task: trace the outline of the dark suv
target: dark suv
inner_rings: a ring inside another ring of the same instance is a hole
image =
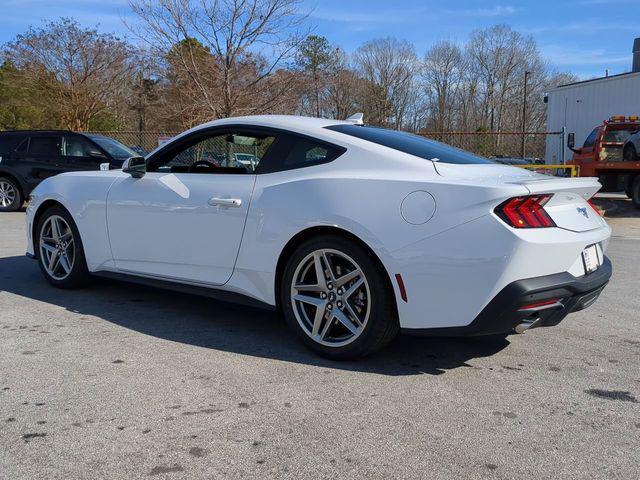
[[[118,141],[105,136],[64,131],[2,131],[0,135],[0,211],[14,211],[21,207],[26,197],[43,179],[63,172],[87,170],[99,170],[102,163],[109,163],[110,168],[121,168],[123,162],[126,158],[138,155],[133,151]]]

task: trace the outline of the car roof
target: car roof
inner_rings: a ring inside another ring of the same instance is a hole
[[[194,127],[175,136],[172,141],[199,131],[214,127],[221,127],[227,125],[243,125],[287,130],[293,132],[305,134],[322,134],[325,136],[329,133],[323,128],[328,126],[342,124],[353,125],[353,122],[330,119],[289,115],[253,115],[251,116],[242,116],[219,119],[204,123]],[[157,147],[148,154],[149,157],[164,147],[163,145]]]
[[[352,122],[321,118],[287,115],[254,115],[252,116],[243,116],[220,119],[205,123],[192,128],[183,134],[195,132],[199,130],[218,126],[231,125],[246,125],[266,127],[302,132],[306,132],[319,131],[325,127],[338,124],[353,124]]]
[[[17,129],[19,130],[10,130],[0,131],[0,135],[3,134],[31,134],[35,133],[42,134],[71,134],[86,135],[82,132],[75,132],[68,130],[56,130],[52,129],[46,130],[44,129],[40,130],[36,129],[28,130],[23,130]]]

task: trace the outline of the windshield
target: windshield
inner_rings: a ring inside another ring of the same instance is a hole
[[[107,151],[108,154],[117,159],[122,160],[138,155],[137,153],[128,147],[114,139],[113,138],[95,135],[88,135],[89,138],[95,142],[102,148]]]
[[[328,129],[378,144],[425,159],[454,164],[494,164],[491,160],[473,154],[445,144],[416,135],[377,127],[341,124],[324,127]]]
[[[607,130],[604,135],[602,142],[605,143],[624,143],[629,137],[638,127],[629,127],[629,129],[625,129]]]

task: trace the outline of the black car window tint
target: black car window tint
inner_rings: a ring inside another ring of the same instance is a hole
[[[29,153],[33,154],[52,155],[62,155],[62,137],[56,136],[32,136],[29,143]]]

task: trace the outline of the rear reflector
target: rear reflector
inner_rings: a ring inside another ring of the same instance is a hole
[[[554,299],[550,300],[542,301],[534,303],[533,303],[519,307],[518,309],[519,311],[524,310],[534,309],[551,305],[557,304],[561,299]]]
[[[516,197],[512,198],[499,205],[494,211],[505,223],[515,228],[542,228],[555,227],[556,225],[544,209],[544,206],[552,196],[552,194],[544,194]]]
[[[402,278],[400,274],[395,274],[396,281],[397,281],[400,292],[401,297],[402,299],[405,303],[409,300],[407,300],[407,295],[404,283]]]

